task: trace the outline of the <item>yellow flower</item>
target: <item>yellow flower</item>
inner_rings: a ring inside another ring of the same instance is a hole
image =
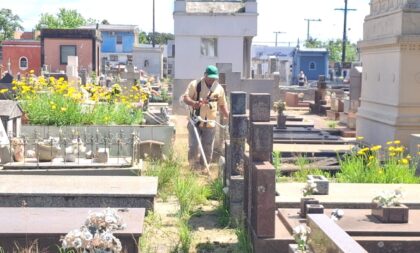
[[[391,141],[386,142],[387,145],[392,145],[394,143]]]
[[[67,111],[67,108],[65,107],[61,107],[61,111],[63,112]]]
[[[395,144],[399,145],[401,143],[400,140],[395,140],[394,143]]]
[[[34,74],[34,70],[30,70],[29,74],[30,72],[30,74]]]
[[[391,157],[394,157],[396,155],[393,151],[392,153],[389,153],[390,158]]]
[[[403,158],[402,160],[401,158],[401,163],[405,165],[409,163],[408,159]]]
[[[410,160],[412,158],[411,155],[407,155],[406,159]]]
[[[9,89],[5,88],[0,90],[0,94],[3,94],[7,92],[8,90]]]
[[[356,153],[359,155],[363,155],[366,153],[362,150],[360,150]]]
[[[359,136],[355,138],[358,140],[363,140],[365,138],[363,136]]]
[[[395,147],[395,152],[403,152],[404,151],[404,147],[397,147],[396,149]]]
[[[56,109],[56,105],[53,104],[51,107],[52,110],[55,110]]]
[[[369,148],[367,147],[360,150],[363,152],[365,152],[369,151]]]
[[[371,148],[372,151],[377,151],[381,149],[383,147],[381,145],[377,145]]]
[[[369,160],[372,160],[376,158],[373,156],[369,156]]]
[[[392,146],[387,149],[391,152],[395,151],[395,148]]]

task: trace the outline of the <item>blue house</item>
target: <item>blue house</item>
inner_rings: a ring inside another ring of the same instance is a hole
[[[118,65],[126,65],[127,61],[132,59],[132,55],[134,46],[138,44],[138,29],[136,25],[111,25],[99,24],[98,28],[101,33],[102,39],[101,53],[102,57],[102,63],[110,67],[115,67]],[[96,25],[88,25],[81,28],[88,28],[92,29],[96,28]]]
[[[300,48],[298,47],[294,50],[293,55],[292,82],[294,84],[298,84],[298,76],[301,70],[303,71],[307,78],[307,80],[318,80],[319,75],[323,75],[328,76],[328,50],[324,48]]]

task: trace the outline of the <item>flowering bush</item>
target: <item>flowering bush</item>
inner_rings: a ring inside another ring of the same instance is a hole
[[[65,237],[61,239],[63,249],[72,248],[79,250],[85,250],[94,252],[97,250],[106,250],[114,252],[121,252],[122,248],[120,240],[111,233],[116,230],[124,229],[125,226],[122,222],[122,220],[115,210],[109,208],[101,212],[89,212],[88,217],[80,229],[76,229],[69,232]]]
[[[299,253],[304,253],[308,252],[309,249],[307,243],[308,237],[311,232],[311,229],[305,224],[301,224],[293,228],[293,235],[294,239],[298,246],[297,249]]]
[[[377,204],[380,207],[385,207],[400,206],[402,198],[403,198],[402,190],[401,189],[397,189],[393,191],[385,191],[383,192],[379,195],[374,198],[373,198],[372,202]]]
[[[31,124],[56,125],[107,124],[141,124],[143,120],[143,116],[141,107],[148,98],[147,94],[134,85],[131,89],[123,89],[117,84],[113,85],[110,89],[104,87],[91,84],[77,88],[70,85],[63,78],[57,79],[31,76],[21,81],[13,81],[13,89],[15,93],[15,98],[19,101]]]

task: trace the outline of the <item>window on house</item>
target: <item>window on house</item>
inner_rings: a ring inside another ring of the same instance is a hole
[[[149,60],[145,60],[144,63],[144,67],[148,67],[149,65]]]
[[[309,70],[316,70],[316,63],[314,62],[310,62],[309,65]]]
[[[68,63],[68,56],[76,56],[76,46],[74,45],[61,45],[60,48],[60,64],[64,65]]]
[[[114,62],[118,61],[118,55],[110,55],[110,61],[116,61]]]
[[[201,41],[201,55],[203,56],[216,57],[217,55],[217,39],[215,38],[202,38]]]
[[[122,35],[117,35],[117,39],[116,43],[118,44],[122,44]]]
[[[19,60],[19,68],[22,70],[26,70],[28,67],[28,59],[25,57],[21,57]]]
[[[172,45],[172,55],[170,56],[175,57],[175,45]]]

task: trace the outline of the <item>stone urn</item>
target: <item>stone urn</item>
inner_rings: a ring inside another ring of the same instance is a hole
[[[12,152],[13,156],[13,160],[16,162],[22,162],[24,159],[24,154],[25,150],[24,146],[24,142],[22,139],[18,138],[12,138],[11,141]]]
[[[49,162],[53,160],[57,155],[59,151],[59,148],[55,146],[50,144],[46,144],[42,142],[36,144],[36,156],[37,157],[39,162]]]
[[[406,205],[402,204],[400,204],[397,206],[390,206],[388,207],[384,206],[380,206],[376,203],[372,203],[372,205],[371,214],[380,220],[381,222],[386,223],[408,223],[409,213],[409,209]]]
[[[287,118],[286,115],[283,114],[283,112],[281,112],[277,114],[277,128],[280,129],[286,129],[286,122]]]

